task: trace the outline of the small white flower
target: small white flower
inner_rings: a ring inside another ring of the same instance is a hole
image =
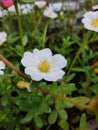
[[[3,31],[1,32],[0,33],[0,45],[4,44],[2,43],[5,42],[7,38],[7,34]]]
[[[98,9],[98,5],[95,5],[91,8],[94,10]]]
[[[38,8],[42,8],[46,6],[46,1],[42,0],[39,0],[35,2],[35,4]]]
[[[60,11],[62,8],[62,2],[56,2],[52,4],[52,7],[54,11]]]
[[[8,10],[9,12],[16,13],[16,10],[14,5],[13,5],[9,7]]]
[[[33,53],[29,52],[25,52],[23,57],[21,61],[22,64],[26,67],[25,69],[25,73],[31,76],[32,80],[38,81],[43,79],[47,81],[57,81],[57,80],[62,78],[65,73],[62,69],[63,68],[67,65],[67,61],[62,55],[58,54],[57,54],[53,56],[52,57],[52,53],[50,49],[46,48],[47,49],[37,50],[39,49],[35,49],[34,48]]]
[[[57,17],[57,13],[54,12],[52,6],[50,5],[47,7],[46,8],[43,13],[44,16],[48,17],[53,19]]]
[[[33,8],[33,3],[32,5],[28,4],[22,4],[24,5],[20,5],[20,10],[21,14],[26,14],[30,13]]]
[[[5,68],[5,64],[1,61],[0,62],[0,75],[3,75],[5,73],[1,70]]]
[[[7,10],[2,10],[2,17],[7,16],[5,15],[9,15],[8,14]]]
[[[0,18],[2,18],[2,10],[0,8]]]
[[[85,28],[89,30],[91,30],[97,32],[98,32],[98,11],[94,12],[92,11],[88,11],[88,12],[84,14],[84,18],[82,19],[82,23],[83,23]]]

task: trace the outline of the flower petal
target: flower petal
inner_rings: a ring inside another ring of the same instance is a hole
[[[65,73],[64,71],[60,70],[52,72],[50,72],[45,74],[44,76],[44,80],[49,81],[56,81],[62,78]]]
[[[51,71],[64,68],[67,64],[67,59],[66,61],[65,57],[61,56],[60,54],[55,54],[57,55],[52,56],[52,63],[50,71]]]
[[[21,59],[21,63],[26,67],[37,67],[38,63],[40,62],[37,56],[34,55],[30,52],[25,52],[23,58]]]
[[[0,70],[0,75],[3,75],[4,73],[4,72]]]
[[[4,69],[5,68],[5,64],[1,61],[0,62],[0,69]]]
[[[39,49],[34,49],[33,54],[37,56],[35,57],[39,57],[38,58],[41,62],[44,58],[45,59],[51,60],[52,53],[50,49],[48,48],[44,48],[46,49],[38,50]]]
[[[25,73],[31,76],[32,80],[38,81],[43,79],[42,75],[43,77],[42,73],[39,72],[37,68],[31,67],[27,67],[29,68],[25,68]]]

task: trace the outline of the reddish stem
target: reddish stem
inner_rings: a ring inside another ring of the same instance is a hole
[[[11,63],[5,58],[1,55],[0,56],[0,60],[1,60],[8,66],[13,70],[20,76],[29,82],[30,82],[30,79],[23,73],[19,70]]]
[[[37,86],[37,87],[42,93],[46,94],[46,95],[50,93],[49,91],[45,89],[40,86]]]

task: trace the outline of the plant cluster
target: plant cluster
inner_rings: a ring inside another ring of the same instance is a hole
[[[0,68],[0,129],[5,130],[72,130],[90,130],[88,123],[90,119],[95,119],[97,125],[98,121],[98,46],[97,44],[98,38],[97,34],[98,30],[98,4],[97,0],[92,1],[85,0],[82,4],[78,1],[74,2],[62,0],[62,2],[52,3],[52,1],[46,0],[0,0]]]

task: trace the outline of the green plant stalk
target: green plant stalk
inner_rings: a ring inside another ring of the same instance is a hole
[[[38,28],[43,17],[43,14],[41,14],[35,27],[34,32],[35,34],[37,32]]]
[[[76,61],[80,54],[83,50],[88,43],[89,45],[89,38],[90,38],[92,33],[90,32],[92,31],[88,31],[85,36],[84,36],[82,45],[81,45],[76,54],[76,55],[73,60],[72,63],[69,68],[67,73],[66,78],[66,80],[69,75],[72,69],[72,68],[76,62]]]
[[[20,38],[22,47],[24,50],[23,43],[23,31],[21,21],[20,17],[19,12],[17,1],[17,0],[14,2],[14,3],[16,11],[18,23],[19,31]]]
[[[48,20],[47,22],[44,30],[43,41],[43,49],[45,46],[46,38],[48,26]]]

